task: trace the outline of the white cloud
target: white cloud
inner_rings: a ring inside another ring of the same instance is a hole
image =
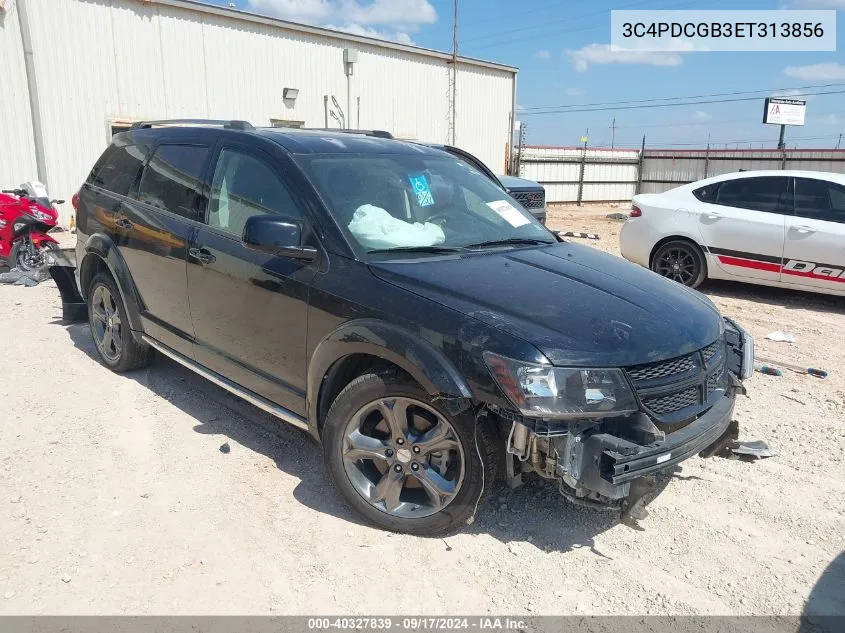
[[[403,31],[398,31],[392,32],[364,26],[359,24],[352,23],[344,25],[327,24],[321,25],[325,28],[377,39],[395,41],[402,44],[413,45],[414,41],[408,33]]]
[[[712,115],[709,113],[702,110],[698,110],[693,114],[692,119],[697,122],[706,121],[712,119]]]
[[[566,50],[565,55],[569,58],[577,72],[585,72],[591,64],[610,64],[614,63],[651,65],[667,67],[680,65],[683,61],[682,56],[675,52],[662,52],[620,50],[607,44],[593,43],[577,50]]]
[[[551,58],[551,53],[547,50],[538,50],[536,53],[536,58],[542,60],[547,60]]]
[[[580,88],[566,88],[564,91],[566,95],[571,96],[580,96],[585,94],[585,90]]]
[[[300,22],[374,38],[392,40],[408,44],[414,43],[409,33],[416,32],[421,26],[436,23],[438,15],[430,0],[248,0],[248,8],[256,12],[296,22]]]
[[[789,76],[806,81],[836,81],[845,80],[845,65],[833,62],[820,63],[802,66],[789,66],[784,69],[784,73]]]
[[[821,123],[827,125],[838,126],[845,125],[845,119],[836,115],[832,113],[819,119]]]

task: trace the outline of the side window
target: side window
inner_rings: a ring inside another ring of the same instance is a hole
[[[184,145],[159,145],[144,171],[140,184],[138,196],[139,200],[158,208],[195,220],[200,218],[205,206],[205,201],[202,184],[202,178],[209,152],[207,147]]]
[[[102,165],[92,174],[89,183],[120,195],[127,195],[136,182],[142,168],[145,157],[142,148],[134,145],[113,146],[105,157]]]
[[[710,203],[715,203],[716,201],[720,183],[714,183],[697,189],[693,191],[693,195],[700,201]]]
[[[302,217],[291,196],[276,171],[262,160],[251,155],[234,149],[223,149],[218,159],[213,176],[208,218],[208,225],[228,232],[238,237],[242,235],[244,226],[248,218],[255,215],[272,214],[296,218]]]
[[[834,183],[806,178],[795,178],[795,214],[801,217],[845,223],[845,187]]]
[[[788,177],[753,177],[751,178],[741,178],[722,182],[716,197],[716,204],[774,213],[784,213],[789,209],[787,192],[788,186]]]

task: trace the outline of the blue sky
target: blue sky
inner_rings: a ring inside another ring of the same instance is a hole
[[[845,128],[845,0],[521,0],[459,0],[459,53],[518,66],[518,118],[527,124],[529,144],[574,145],[589,128],[590,146],[611,146],[612,122],[616,118],[616,146],[639,147],[644,134],[648,146],[704,146],[708,140],[717,147],[770,147],[777,143],[778,126],[762,125],[762,99],[776,89],[831,84],[835,86],[802,90],[806,92],[844,91],[840,94],[808,96],[806,126],[787,129],[787,146],[833,148]],[[736,9],[837,8],[837,52],[726,52],[615,54],[608,52],[611,9]],[[452,0],[234,0],[237,8],[448,51],[452,46]],[[738,97],[755,97],[752,101],[592,112],[531,113],[531,108],[581,105],[756,90],[767,91]]]

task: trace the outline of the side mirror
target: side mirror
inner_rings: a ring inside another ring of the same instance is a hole
[[[310,261],[316,259],[318,253],[315,248],[302,245],[302,225],[300,221],[288,217],[269,215],[259,215],[247,218],[242,236],[242,241],[248,248],[280,257],[285,257]]]

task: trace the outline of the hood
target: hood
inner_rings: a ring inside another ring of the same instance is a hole
[[[385,281],[465,314],[533,344],[554,364],[604,367],[632,365],[668,359],[693,352],[711,343],[720,336],[722,321],[717,308],[703,295],[612,255],[582,245],[563,243],[544,247],[504,250],[468,256],[370,263],[373,273]]]
[[[500,175],[497,177],[501,183],[506,189],[535,190],[544,190],[544,187],[537,182],[512,176]]]

